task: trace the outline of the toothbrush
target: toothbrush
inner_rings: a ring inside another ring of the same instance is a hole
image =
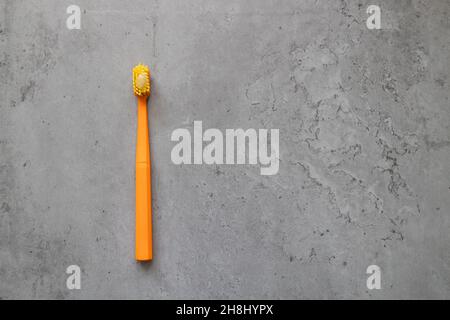
[[[148,123],[148,115],[147,100],[150,94],[150,72],[148,66],[140,64],[133,68],[133,87],[134,93],[137,97],[137,131],[136,154],[136,210],[135,243],[135,259],[139,261],[147,261],[152,260],[153,255],[152,244],[152,211],[151,188],[151,172]]]

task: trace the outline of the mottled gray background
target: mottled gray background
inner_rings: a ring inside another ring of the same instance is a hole
[[[397,1],[268,1],[174,1],[0,0],[0,299],[29,298],[359,298],[450,298],[450,128],[449,91],[450,1]],[[172,130],[182,127],[192,130],[194,120],[202,120],[204,128],[280,128],[280,170],[276,176],[260,176],[258,166],[239,165],[201,166],[175,166],[170,159]],[[134,262],[134,166],[136,119],[136,101],[131,89],[131,68],[138,62],[148,62],[153,74],[150,118],[152,151],[155,260],[147,266]],[[74,263],[82,268],[82,290],[67,291],[65,268]],[[82,30],[66,29],[66,7],[74,3],[82,8]],[[369,291],[366,286],[366,268],[375,263],[382,269],[382,289]],[[382,30],[368,30],[366,8],[370,3],[382,6]]]

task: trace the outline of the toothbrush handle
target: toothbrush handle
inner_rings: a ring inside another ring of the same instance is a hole
[[[138,97],[138,108],[137,115],[138,119],[137,128],[136,159],[136,217],[135,252],[136,260],[143,261],[152,260],[152,211],[151,188],[151,169],[149,143],[148,117],[147,102],[147,97]]]

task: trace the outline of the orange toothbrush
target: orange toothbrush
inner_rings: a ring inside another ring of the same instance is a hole
[[[148,123],[148,117],[147,100],[150,94],[150,72],[148,66],[140,64],[133,68],[133,88],[134,92],[137,97],[137,119],[138,117],[137,128],[136,157],[136,211],[135,258],[139,261],[145,261],[152,260],[152,212],[151,189],[151,172]]]

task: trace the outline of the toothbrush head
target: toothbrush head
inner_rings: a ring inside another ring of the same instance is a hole
[[[150,95],[150,71],[147,65],[139,64],[133,68],[133,87],[134,93],[136,96],[147,97]]]

